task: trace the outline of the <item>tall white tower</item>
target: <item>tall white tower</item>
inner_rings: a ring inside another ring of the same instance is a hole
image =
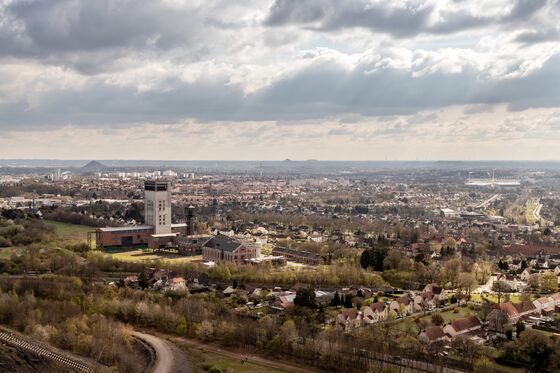
[[[166,181],[145,181],[144,189],[145,193],[144,197],[145,203],[145,223],[154,227],[154,234],[167,234],[171,233],[171,192],[170,183]]]

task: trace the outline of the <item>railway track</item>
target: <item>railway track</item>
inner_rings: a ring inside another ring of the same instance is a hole
[[[0,341],[2,341],[17,348],[24,349],[39,356],[44,357],[58,363],[66,366],[80,372],[92,373],[96,370],[94,368],[82,362],[71,359],[61,354],[52,351],[43,347],[38,344],[32,343],[19,337],[12,333],[3,331],[0,331]]]

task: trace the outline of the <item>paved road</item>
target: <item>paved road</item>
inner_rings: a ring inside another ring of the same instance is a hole
[[[152,370],[153,373],[172,373],[174,364],[173,353],[167,342],[155,336],[135,331],[133,335],[138,338],[149,344],[154,350],[156,354],[156,361],[154,366]]]

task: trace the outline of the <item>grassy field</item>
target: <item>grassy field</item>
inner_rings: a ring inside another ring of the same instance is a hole
[[[453,310],[443,312],[439,312],[439,313],[442,317],[445,323],[448,323],[455,320],[474,315],[475,311],[468,309],[468,307],[457,307],[458,312],[454,314]],[[424,320],[429,321],[431,320],[431,315],[421,316],[420,320]]]
[[[91,232],[96,231],[94,227],[64,223],[53,221],[48,220],[44,220],[44,223],[48,226],[52,226],[55,230],[60,239],[65,240],[70,240],[86,242],[87,240],[87,232]],[[93,240],[96,239],[94,235]],[[92,244],[96,244],[93,241]]]
[[[108,252],[104,254],[119,260],[131,262],[139,262],[153,260],[161,260],[176,263],[198,262],[202,262],[202,255],[194,256],[183,256],[174,254],[162,253],[153,253],[149,250],[145,251],[141,249],[134,250],[124,250],[113,252]]]
[[[216,353],[191,347],[188,348],[181,346],[193,360],[197,362],[198,367],[201,371],[208,370],[212,368],[217,368],[226,373],[229,368],[233,369],[235,373],[291,373],[285,370],[271,369],[270,367],[253,362],[242,363],[240,359],[236,359]]]

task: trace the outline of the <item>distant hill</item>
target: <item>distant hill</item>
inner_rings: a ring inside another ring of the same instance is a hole
[[[85,170],[96,170],[108,168],[105,165],[97,161],[90,161],[90,162],[83,166],[82,169]]]

